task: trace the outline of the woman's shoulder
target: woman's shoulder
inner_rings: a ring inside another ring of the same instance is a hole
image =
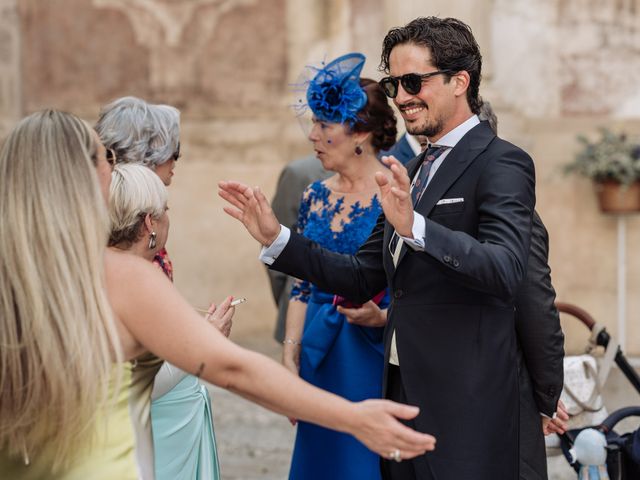
[[[156,265],[149,261],[130,253],[118,251],[108,248],[105,254],[104,258],[106,285],[109,293],[113,296],[112,303],[128,303],[143,291],[154,290],[159,291],[165,287],[165,282],[170,282],[160,268]]]
[[[327,180],[318,180],[311,183],[306,187],[303,193],[303,200],[308,201],[312,201],[324,199],[329,195],[331,191],[327,184]]]
[[[127,252],[115,250],[111,248],[107,248],[104,257],[105,272],[108,280],[112,278],[119,278],[123,280],[133,273],[139,273],[143,274],[146,272],[157,270],[150,262],[133,254]]]

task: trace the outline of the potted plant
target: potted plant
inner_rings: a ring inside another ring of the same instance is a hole
[[[565,167],[565,171],[574,172],[592,179],[594,183],[602,211],[608,213],[627,213],[640,211],[640,145],[636,142],[632,141],[624,134],[616,134],[605,128],[600,129],[601,137],[598,141],[592,142],[583,135],[578,136],[578,140],[584,147],[577,153],[573,162]]]

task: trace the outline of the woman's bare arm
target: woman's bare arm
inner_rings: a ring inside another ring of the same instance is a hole
[[[435,440],[432,436],[414,431],[403,425],[394,418],[410,419],[417,415],[418,408],[383,400],[372,400],[354,403],[310,385],[267,357],[242,348],[229,341],[212,325],[199,316],[179,294],[169,281],[149,263],[132,255],[108,252],[106,258],[106,272],[109,297],[116,316],[140,345],[175,365],[210,382],[239,394],[276,412],[354,435],[370,449],[386,457],[395,449],[399,449],[403,458],[412,458],[434,448]]]

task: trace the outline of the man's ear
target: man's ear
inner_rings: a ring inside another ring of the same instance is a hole
[[[470,76],[468,72],[464,70],[462,70],[452,77],[452,81],[454,82],[454,95],[459,96],[465,95],[465,97],[470,84]]]

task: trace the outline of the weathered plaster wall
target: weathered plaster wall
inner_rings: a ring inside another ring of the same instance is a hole
[[[560,174],[561,167],[576,153],[576,133],[594,133],[602,124],[640,135],[640,0],[539,0],[431,0],[126,0],[0,0],[0,135],[22,115],[47,106],[65,108],[94,121],[100,106],[116,97],[131,94],[176,105],[183,111],[183,154],[170,193],[172,228],[168,247],[176,265],[176,284],[194,305],[202,306],[229,293],[248,297],[250,302],[237,309],[234,336],[272,329],[275,312],[263,267],[257,260],[258,247],[239,226],[222,212],[222,202],[216,195],[216,180],[232,177],[259,185],[271,196],[281,167],[288,161],[310,151],[290,105],[297,99],[292,87],[306,67],[356,49],[369,57],[363,74],[377,79],[381,40],[388,29],[420,15],[457,16],[471,25],[485,57],[482,95],[492,103],[500,119],[500,135],[528,150],[536,161],[538,208],[551,234],[551,267],[560,299],[582,305],[616,334],[616,273],[617,219],[599,213],[590,182]],[[640,215],[627,219],[627,350],[640,355],[640,260],[636,246],[640,244]],[[586,335],[576,323],[566,323],[570,349],[578,349]]]

